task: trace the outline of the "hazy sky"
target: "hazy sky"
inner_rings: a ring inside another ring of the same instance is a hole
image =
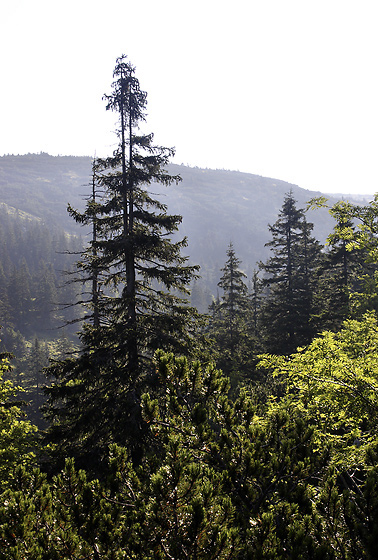
[[[202,167],[232,169],[285,180],[311,190],[366,194],[378,191],[376,164],[378,153],[378,2],[374,0],[166,0],[2,0],[0,10],[1,83],[0,92],[0,155],[45,152],[55,155],[110,155],[115,145],[114,115],[106,112],[102,95],[111,91],[112,73],[116,58],[125,53],[134,66],[142,88],[148,92],[148,118],[146,131],[155,133],[156,143],[177,147],[174,162]]]

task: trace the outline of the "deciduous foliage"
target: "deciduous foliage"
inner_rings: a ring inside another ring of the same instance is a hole
[[[342,322],[352,315],[352,295],[361,289],[361,276],[369,272],[367,267],[364,263],[364,253],[356,249],[348,248],[348,244],[355,234],[356,226],[348,210],[348,205],[343,202],[339,202],[330,210],[330,214],[335,217],[336,223],[332,233],[328,236],[326,249],[323,254],[323,258],[318,271],[319,281],[315,292],[313,316],[312,321],[318,332],[328,329],[335,330],[341,328]]]
[[[282,376],[287,382],[287,395],[278,408],[285,402],[306,418],[306,427],[314,429],[314,436],[319,448],[330,447],[330,474],[322,490],[321,506],[336,558],[374,558],[377,552],[373,549],[371,534],[376,535],[378,526],[378,503],[376,490],[377,474],[376,464],[378,413],[378,367],[377,356],[378,330],[376,318],[371,314],[367,314],[362,321],[347,320],[339,333],[327,332],[317,338],[306,348],[288,358],[280,356],[266,356],[260,365],[273,370],[277,376]]]
[[[33,435],[35,428],[28,422],[23,419],[20,404],[15,399],[17,392],[17,388],[9,381],[4,380],[4,375],[10,368],[10,355],[6,353],[1,353],[0,356],[0,489],[6,487],[12,478],[15,468],[19,465],[28,465],[32,464],[34,458],[33,447]]]
[[[330,324],[334,315],[333,327],[346,312],[355,317],[360,317],[368,310],[378,310],[378,293],[377,289],[378,281],[377,273],[378,253],[378,230],[376,221],[378,213],[378,194],[374,198],[367,206],[361,206],[344,201],[340,201],[329,208],[326,197],[320,197],[312,199],[308,202],[309,207],[326,207],[337,222],[333,233],[327,238],[331,248],[330,254],[336,258],[335,267],[327,271],[331,277],[339,269],[338,279],[340,284],[334,281],[334,298],[341,303],[341,316],[334,308],[331,312]],[[339,250],[333,255],[335,242]]]
[[[373,309],[378,310],[378,296],[377,292],[378,278],[377,274],[378,252],[378,230],[377,226],[378,206],[378,194],[367,206],[354,205],[346,202],[341,202],[332,206],[330,212],[338,222],[347,221],[348,226],[341,229],[339,236],[345,244],[348,255],[348,262],[354,262],[355,275],[358,282],[351,291],[351,307],[353,314],[361,316],[366,310]]]
[[[295,400],[299,407],[305,408],[311,422],[316,420],[318,429],[328,441],[332,441],[345,460],[348,455],[352,461],[357,459],[366,447],[375,442],[378,424],[378,329],[376,319],[372,314],[368,314],[362,321],[350,320],[345,322],[342,331],[335,333],[328,331],[318,338],[314,339],[309,346],[298,353],[293,354],[290,359],[274,356],[265,359],[263,363],[270,368],[273,367],[277,374],[283,375],[288,382],[289,399]]]

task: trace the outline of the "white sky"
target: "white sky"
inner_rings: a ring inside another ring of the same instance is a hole
[[[376,164],[378,153],[378,0],[130,0],[2,0],[0,8],[0,155],[45,152],[55,155],[111,155],[115,142],[114,114],[106,112],[102,94],[111,92],[112,74],[116,58],[125,53],[134,66],[142,88],[148,92],[148,132],[154,132],[156,143],[177,148],[174,162],[200,167],[233,169],[284,180],[308,189],[329,192],[370,194],[378,191]]]

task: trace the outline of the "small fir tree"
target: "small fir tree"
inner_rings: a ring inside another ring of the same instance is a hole
[[[250,327],[251,303],[245,281],[246,275],[240,268],[241,261],[237,257],[231,242],[227,251],[227,260],[222,270],[223,274],[218,284],[223,294],[211,303],[209,311],[211,315],[209,333],[214,340],[217,354],[217,364],[227,375],[231,376],[234,386],[241,375],[251,375],[251,355],[253,351],[252,332]]]

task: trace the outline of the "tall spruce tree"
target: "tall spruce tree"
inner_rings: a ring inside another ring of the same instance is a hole
[[[83,348],[79,355],[56,364],[49,370],[57,382],[47,390],[49,396],[47,415],[52,424],[49,435],[64,456],[71,453],[92,467],[106,455],[109,444],[114,442],[129,446],[135,461],[140,459],[143,436],[140,409],[140,395],[153,380],[151,358],[158,347],[179,352],[190,351],[194,338],[195,310],[188,305],[188,285],[196,275],[197,267],[187,265],[187,258],[180,254],[187,240],[176,241],[172,239],[181,221],[181,216],[167,214],[166,206],[154,198],[148,190],[155,183],[166,185],[180,181],[180,177],[170,175],[165,168],[174,150],[153,145],[153,134],[141,134],[139,127],[145,119],[147,94],[141,89],[133,67],[123,55],[116,62],[111,94],[105,96],[107,109],[117,113],[119,128],[117,132],[119,143],[112,157],[96,160],[94,166],[94,185],[84,213],[68,208],[76,222],[93,226],[93,239],[79,263],[79,270],[91,283],[89,304],[92,308],[91,319],[85,324],[81,333]]]
[[[296,208],[296,202],[291,192],[285,196],[283,205],[277,220],[274,225],[269,225],[269,230],[272,235],[272,240],[266,244],[272,250],[272,256],[264,263],[260,263],[260,267],[264,272],[263,284],[266,292],[261,315],[261,322],[263,326],[266,351],[281,354],[290,354],[300,345],[310,342],[312,334],[310,322],[312,309],[312,300],[315,288],[316,277],[315,272],[318,266],[321,253],[321,245],[310,235],[313,225],[305,220],[304,210]]]

